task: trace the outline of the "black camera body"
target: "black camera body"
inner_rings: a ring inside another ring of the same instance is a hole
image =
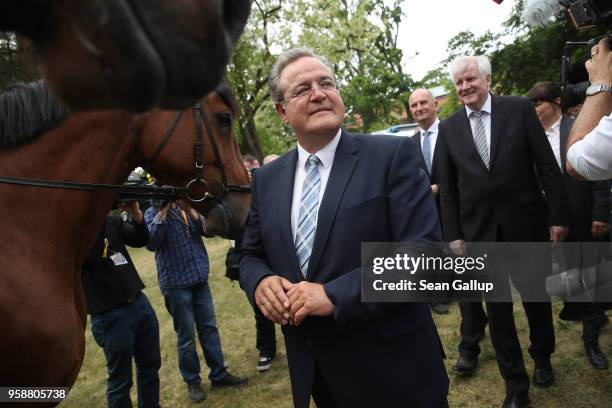
[[[599,43],[602,38],[609,37],[609,49],[612,42],[612,34],[608,34],[603,36],[593,38],[586,42],[567,42],[564,50],[564,54],[562,58],[561,77],[561,82],[563,90],[563,94],[562,98],[564,107],[572,107],[583,103],[586,97],[586,91],[590,84],[588,73],[585,67],[585,62],[591,58],[590,53],[591,48]],[[585,47],[589,53],[575,60],[570,59],[573,49],[578,47]]]
[[[146,179],[136,172],[132,172],[127,179],[122,185],[128,187],[135,186],[142,186],[147,185]],[[124,195],[120,192],[117,199],[117,203],[128,203],[136,201],[140,201],[139,199],[132,197],[128,195]]]
[[[566,0],[561,2],[564,3],[567,8],[568,13],[575,27],[579,29],[587,28],[602,24],[608,24],[612,23],[612,3],[608,0]]]
[[[588,73],[585,67],[585,62],[591,58],[590,53],[591,48],[600,42],[603,37],[609,37],[609,44],[612,44],[612,34],[605,34],[607,35],[593,38],[586,42],[567,42],[565,46],[564,53],[562,60],[561,77],[561,82],[563,90],[562,100],[564,109],[578,105],[584,102],[586,95],[586,91],[590,84],[588,80]],[[581,29],[588,28],[600,25],[607,25],[612,24],[612,2],[609,0],[565,0],[560,3],[567,7],[567,11],[572,22],[577,29]],[[587,54],[575,60],[571,60],[571,55],[577,47],[586,47]]]

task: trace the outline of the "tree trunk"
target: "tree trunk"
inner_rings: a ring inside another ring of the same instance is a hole
[[[241,121],[239,125],[241,132],[243,143],[246,149],[257,158],[260,163],[264,162],[263,161],[263,154],[259,137],[253,117],[249,115],[246,121]]]

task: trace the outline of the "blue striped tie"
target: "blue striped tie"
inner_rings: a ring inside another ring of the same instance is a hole
[[[303,186],[299,211],[298,224],[296,229],[295,246],[301,271],[304,277],[306,277],[309,261],[313,245],[317,219],[320,187],[320,175],[317,167],[321,160],[315,155],[310,155],[306,162],[306,175]]]
[[[423,157],[428,171],[431,175],[431,169],[432,165],[431,158],[431,133],[430,131],[427,131],[423,132],[423,142],[422,151]]]

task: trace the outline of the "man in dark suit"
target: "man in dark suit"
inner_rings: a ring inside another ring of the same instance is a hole
[[[442,219],[439,190],[439,151],[437,147],[438,129],[440,121],[437,116],[437,102],[431,92],[425,89],[417,89],[411,95],[409,99],[410,110],[419,127],[412,138],[420,152],[423,159],[422,166],[427,172],[430,178],[432,191],[434,195],[440,219]],[[479,342],[484,336],[487,318],[481,302],[459,302],[460,311],[462,317],[460,327],[461,340],[458,346],[460,356],[457,362],[453,367],[453,371],[459,376],[472,376],[475,370],[480,349]],[[431,307],[433,311],[441,314],[448,313],[448,308],[444,303],[432,302]]]
[[[421,164],[422,168],[426,171],[429,177],[439,216],[441,217],[440,209],[438,179],[439,181],[438,160],[436,145],[439,121],[437,115],[438,104],[433,95],[428,89],[417,89],[410,95],[409,102],[410,110],[414,119],[418,123],[418,128],[411,138],[415,143],[422,159]],[[431,310],[439,314],[448,314],[448,307],[446,303],[435,301],[430,303]]]
[[[449,67],[458,96],[465,106],[441,123],[439,139],[441,180],[440,185],[444,233],[446,239],[455,253],[465,253],[465,242],[518,242],[561,241],[567,233],[567,217],[564,205],[560,171],[531,103],[527,98],[494,96],[489,93],[491,74],[490,63],[486,57],[462,57],[452,62]],[[512,302],[486,302],[492,342],[495,349],[500,371],[506,383],[507,393],[502,407],[524,407],[528,405],[529,378],[526,371],[513,317]],[[522,302],[529,321],[531,345],[529,351],[535,363],[533,382],[535,386],[544,387],[551,385],[554,379],[550,359],[554,346],[551,302],[536,303]],[[549,232],[547,227],[545,206],[536,174],[536,169],[546,194],[551,227]],[[532,285],[544,292],[544,278],[533,280]],[[496,278],[508,284],[508,279],[500,270]],[[545,271],[532,271],[534,277]]]
[[[534,104],[536,112],[545,132],[559,166],[563,174],[562,178],[570,215],[569,233],[566,241],[576,243],[601,241],[607,236],[609,228],[608,221],[610,213],[609,190],[609,181],[601,181],[593,182],[576,180],[566,172],[566,146],[571,128],[574,120],[562,115],[561,100],[561,88],[553,82],[543,82],[537,84],[528,92],[527,96]],[[583,333],[582,337],[588,359],[594,368],[605,370],[608,366],[607,358],[599,347],[599,333],[601,329],[608,321],[607,315],[601,311],[595,315],[583,321]],[[567,256],[565,269],[583,266],[573,264],[573,256]],[[568,245],[566,251],[580,250],[580,246]]]
[[[408,138],[348,134],[341,127],[345,112],[331,66],[307,49],[299,48],[287,51],[279,57],[270,74],[270,91],[278,114],[295,132],[298,147],[256,172],[253,179],[251,211],[243,243],[240,282],[253,306],[267,318],[282,325],[290,371],[294,405],[299,408],[309,407],[310,395],[319,407],[447,407],[448,380],[443,364],[441,347],[428,307],[418,303],[369,303],[361,301],[361,280],[360,257],[362,242],[428,242],[442,239],[427,175],[419,168],[417,152]]]

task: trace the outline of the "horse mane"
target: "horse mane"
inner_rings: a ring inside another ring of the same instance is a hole
[[[14,148],[34,139],[44,132],[57,126],[69,113],[69,109],[52,94],[44,80],[40,80],[32,83],[11,85],[0,94],[0,148]]]

